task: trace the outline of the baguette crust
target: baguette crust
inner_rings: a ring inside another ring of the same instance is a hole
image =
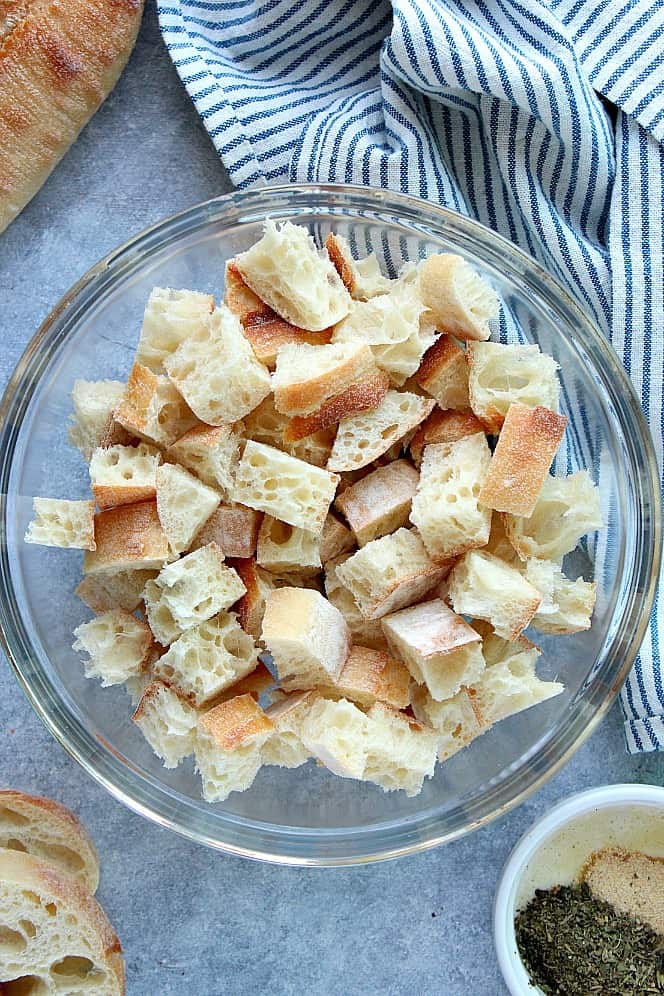
[[[157,504],[155,500],[109,509],[98,513],[94,518],[96,550],[84,554],[83,569],[84,575],[102,572],[114,572],[131,569],[160,569],[169,557],[168,540],[161,526],[157,510]]]
[[[296,416],[290,420],[284,431],[283,438],[285,443],[294,442],[337,424],[344,419],[361,412],[375,409],[380,405],[390,386],[389,374],[381,370],[376,370],[363,380],[351,385],[343,391],[324,402],[317,411],[305,416]]]
[[[220,505],[206,521],[191,544],[192,551],[213,541],[221,548],[225,557],[245,559],[254,555],[256,551],[258,536],[263,519],[263,513],[242,505]]]
[[[469,407],[468,378],[468,369],[464,351],[450,335],[441,335],[426,352],[415,376],[418,384],[436,400],[441,409],[464,409]]]
[[[355,547],[355,540],[352,533],[332,512],[328,512],[320,538],[320,557],[323,565],[330,561],[351,550]]]
[[[427,445],[435,443],[450,443],[455,442],[464,437],[484,431],[484,426],[471,410],[443,410],[436,408],[426,420],[420,425],[412,439],[409,447],[411,456],[416,466],[420,465],[424,449]]]
[[[345,490],[336,500],[336,507],[344,514],[360,546],[407,524],[413,498],[416,492],[419,477],[416,470],[406,460],[400,459],[379,468]]]
[[[353,646],[338,678],[333,684],[322,686],[321,691],[324,695],[334,694],[351,700],[370,708],[378,700],[397,709],[403,709],[410,704],[410,672],[398,659],[383,651],[361,646]]]
[[[230,699],[249,693],[256,701],[274,686],[275,680],[272,674],[263,663],[259,662],[256,668],[251,673],[220,693],[217,697],[210,702],[210,708]]]
[[[377,369],[370,346],[362,343],[337,343],[322,347],[313,347],[306,345],[292,345],[282,348],[277,357],[276,371],[272,380],[275,406],[278,412],[291,416],[298,415],[309,415],[331,398],[336,396],[357,382],[375,374]]]
[[[275,727],[250,693],[239,694],[223,702],[204,713],[199,720],[199,728],[213,738],[216,746],[223,751],[234,751],[246,741],[257,736],[270,733]]]
[[[425,259],[420,271],[420,286],[423,303],[431,310],[435,322],[440,330],[463,340],[487,340],[490,336],[489,320],[498,316],[499,304],[494,291],[488,286],[462,257],[452,254],[438,254]]]
[[[231,564],[237,572],[245,586],[246,592],[237,603],[236,608],[241,627],[257,641],[261,638],[262,625],[267,595],[275,586],[268,573],[260,568],[253,557],[234,559]]]

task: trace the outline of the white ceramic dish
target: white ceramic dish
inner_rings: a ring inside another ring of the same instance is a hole
[[[532,897],[536,888],[549,888],[556,884],[569,884],[576,879],[591,854],[602,847],[611,846],[640,850],[654,857],[664,857],[664,788],[634,784],[620,784],[593,789],[574,795],[553,808],[522,837],[506,863],[496,894],[494,909],[494,940],[501,971],[511,996],[541,996],[541,989],[531,984],[518,952],[514,927],[514,916]]]

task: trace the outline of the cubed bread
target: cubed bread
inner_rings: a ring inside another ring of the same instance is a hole
[[[540,593],[526,580],[518,570],[495,557],[482,551],[470,551],[455,565],[449,577],[449,597],[455,613],[489,621],[498,635],[508,640],[515,640],[530,623],[538,609],[541,601]]]
[[[338,476],[299,460],[272,447],[249,440],[246,445],[237,471],[234,494],[236,500],[250,507],[263,511],[291,525],[317,533],[321,531],[339,480]]]
[[[351,593],[361,613],[368,619],[377,619],[415,602],[422,597],[443,578],[446,572],[445,566],[434,564],[427,553],[420,537],[415,531],[401,528],[394,533],[369,542],[335,569],[337,577]]]
[[[94,516],[94,531],[96,551],[84,554],[83,574],[111,573],[136,569],[147,570],[160,569],[170,556],[168,540],[159,520],[156,501],[148,501],[105,510]]]
[[[76,380],[71,394],[74,413],[69,430],[69,439],[72,445],[78,448],[86,461],[89,462],[93,452],[101,443],[102,435],[106,429],[113,412],[123,399],[126,385],[118,381],[110,380],[94,381]]]
[[[567,419],[544,407],[530,408],[519,403],[513,403],[508,411],[482,485],[479,501],[486,507],[520,516],[530,517],[556,452],[564,435]]]
[[[146,688],[132,717],[134,723],[138,726],[155,753],[162,759],[167,770],[176,767],[186,757],[194,753],[195,743],[195,733],[198,721],[198,711],[174,689],[161,681],[153,681]]]
[[[332,512],[328,512],[320,538],[320,559],[323,564],[338,557],[342,554],[351,550],[355,547],[355,539],[350,529]]]
[[[551,561],[544,561],[531,558],[525,563],[524,574],[527,580],[541,593],[542,601],[532,621],[532,625],[542,632],[555,634],[574,633],[589,629],[596,598],[596,583],[583,581],[580,577],[573,581],[564,576],[559,565]]]
[[[468,343],[466,354],[469,370],[469,395],[471,408],[484,425],[487,432],[494,434],[499,432],[511,404],[518,402],[531,407],[541,406],[558,412],[560,387],[557,376],[558,366],[551,356],[541,353],[538,345],[503,344],[492,342]]]
[[[583,470],[566,477],[547,476],[544,482],[532,513],[529,518],[505,515],[505,530],[510,542],[523,560],[532,557],[560,562],[567,553],[573,550],[582,536],[603,526],[599,490],[592,482],[587,471]]]
[[[394,531],[408,522],[412,499],[415,494],[419,477],[417,472],[407,460],[401,458],[372,472],[345,490],[336,498],[335,507],[343,513],[351,528],[358,544],[362,546],[374,539]]]
[[[384,632],[390,648],[406,665],[417,682],[426,685],[433,699],[440,701],[453,697],[461,687],[472,685],[481,675],[485,666],[480,635],[440,599],[432,599],[388,615],[381,620]]]
[[[367,300],[376,296],[387,293],[392,289],[393,282],[382,274],[378,261],[374,253],[360,259],[354,259],[348,241],[341,235],[334,233],[330,233],[327,238],[325,244],[329,257],[352,298],[356,300]]]
[[[453,697],[444,701],[435,701],[424,686],[416,686],[412,691],[412,707],[416,717],[420,722],[431,727],[436,731],[438,760],[443,762],[468,745],[486,729],[480,722],[473,706],[473,701],[467,689],[463,688]]]
[[[354,643],[377,650],[388,651],[387,643],[381,625],[380,619],[366,619],[360,611],[350,591],[342,584],[337,575],[337,568],[347,560],[351,554],[347,553],[325,563],[325,589],[328,600],[341,612],[348,626]]]
[[[421,791],[424,780],[433,776],[437,757],[438,737],[437,732],[423,725],[412,718],[379,702],[372,706],[367,716],[367,754],[363,778],[378,785],[386,791],[404,790],[409,797],[415,796]]]
[[[286,221],[278,227],[270,218],[265,223],[263,237],[246,251],[236,256],[235,263],[241,275],[249,287],[278,314],[289,322],[309,331],[321,331],[341,321],[348,313],[351,299],[325,250],[318,251],[306,229]]]
[[[398,709],[406,708],[410,702],[410,692],[411,676],[406,666],[398,659],[383,651],[357,645],[353,645],[339,676],[335,682],[318,686],[324,697],[346,698],[366,708],[370,707],[378,700]]]
[[[133,613],[141,601],[146,583],[157,576],[157,572],[149,570],[125,570],[114,573],[102,573],[89,575],[83,578],[75,590],[76,595],[94,612],[98,613],[117,608]]]
[[[443,411],[439,408],[435,408],[428,417],[418,428],[411,440],[409,446],[410,455],[416,466],[420,466],[424,448],[429,444],[438,443],[452,443],[464,438],[484,431],[483,425],[470,410],[449,410]]]
[[[228,505],[222,504],[212,514],[197,533],[190,547],[192,551],[213,541],[218,545],[226,557],[245,558],[253,556],[256,551],[258,536],[263,519],[263,513],[239,504]]]
[[[139,363],[135,363],[130,373],[123,398],[115,410],[114,417],[127,431],[149,443],[154,443],[161,447],[167,447],[196,424],[197,419],[181,395],[167,377],[155,374]]]
[[[275,685],[275,679],[267,667],[260,660],[255,669],[247,675],[219,693],[208,705],[213,706],[239,695],[250,694],[257,701]]]
[[[92,551],[96,550],[95,529],[95,502],[87,500],[67,500],[35,497],[33,503],[34,518],[29,524],[23,540],[28,543],[64,548]]]
[[[169,377],[199,419],[207,424],[217,426],[236,422],[255,408],[270,393],[270,376],[268,370],[256,357],[250,344],[244,335],[239,319],[221,304],[206,318],[205,322],[166,359],[165,366]]]
[[[268,593],[262,628],[262,638],[271,654],[281,680],[286,681],[295,676],[312,684],[323,683],[336,680],[349,654],[351,642],[348,627],[342,615],[331,603],[315,590],[286,587]]]
[[[534,649],[510,657],[506,660],[486,668],[478,682],[469,690],[475,710],[481,724],[485,727],[549,699],[563,692],[565,687],[559,682],[546,682],[537,677],[535,667],[540,652]]]
[[[136,447],[120,445],[95,449],[91,458],[89,469],[92,491],[98,505],[102,509],[144,501],[156,497],[156,472],[161,459],[160,451],[147,444],[143,443]]]
[[[535,650],[539,651],[535,644],[522,634],[511,641],[497,635],[490,624],[484,620],[476,619],[472,621],[473,628],[482,636],[482,650],[487,667],[492,666],[497,663],[501,663],[524,651]]]
[[[356,414],[377,408],[386,396],[390,382],[388,374],[376,368],[374,372],[326,401],[315,411],[309,415],[292,417],[284,431],[284,441],[287,445],[325,430]]]
[[[258,537],[256,559],[260,566],[277,574],[293,572],[316,574],[321,570],[320,537],[314,533],[292,526],[270,516],[265,516]]]
[[[234,259],[226,261],[225,270],[224,293],[224,303],[229,310],[240,319],[243,324],[246,315],[255,314],[267,317],[276,316],[275,312],[251,290],[242,277]]]
[[[368,345],[356,342],[341,342],[322,346],[312,346],[305,343],[296,343],[283,346],[277,356],[276,370],[272,380],[276,411],[289,416],[308,415],[318,410],[323,403],[336,396],[355,383],[366,379],[377,371],[373,355]]]
[[[439,329],[461,340],[488,340],[491,334],[490,321],[497,318],[499,313],[499,303],[496,293],[462,257],[452,254],[437,254],[426,259],[419,270],[421,300],[432,313]]]
[[[228,498],[232,491],[235,469],[238,463],[244,425],[240,422],[233,425],[214,426],[198,425],[191,429],[168,448],[166,455],[168,459],[184,467],[194,474],[205,484],[219,491],[224,498]]]
[[[437,561],[447,560],[461,555],[468,550],[485,546],[489,539],[491,524],[491,511],[480,503],[480,492],[492,457],[483,432],[461,438],[453,443],[440,443],[427,446],[423,454],[419,480],[410,515],[411,522],[416,525],[429,554]]]
[[[292,456],[319,467],[324,468],[330,455],[337,427],[331,427],[291,442],[285,442],[284,436],[289,426],[289,419],[275,410],[273,394],[270,394],[254,411],[244,419],[246,437],[253,440],[286,452]]]
[[[316,699],[316,694],[311,691],[301,691],[286,695],[280,692],[276,694],[275,701],[266,709],[265,714],[272,723],[274,728],[270,736],[263,745],[262,752],[263,763],[292,769],[300,766],[306,762],[311,755],[302,742],[302,726],[310,708]]]
[[[315,757],[331,772],[341,777],[360,779],[364,775],[367,757],[369,721],[363,712],[355,705],[345,699],[333,700],[318,697],[310,704],[301,727],[301,740],[308,754]]]
[[[340,422],[330,457],[327,464],[328,469],[334,471],[351,471],[367,466],[419,425],[431,412],[436,403],[413,394],[389,390],[378,407],[374,410],[350,416]]]
[[[276,582],[272,575],[258,566],[254,558],[234,559],[232,564],[245,586],[246,591],[236,606],[240,623],[243,629],[251,635],[257,643],[262,641],[262,626],[268,594],[276,588]]]
[[[484,548],[484,551],[495,556],[509,564],[520,565],[520,558],[510,541],[505,530],[505,516],[501,513],[493,511],[491,521],[491,529],[488,542]]]
[[[164,646],[169,645],[185,631],[212,617],[223,609],[229,608],[245,593],[246,588],[235,570],[225,564],[222,552],[216,544],[211,543],[164,567],[155,579],[147,582],[144,593],[145,607],[148,621],[156,639]]]
[[[85,652],[89,658],[84,664],[86,677],[90,678],[99,677],[103,687],[121,683],[140,672],[153,643],[152,634],[147,624],[138,619],[130,613],[120,609],[114,609],[101,614],[90,621],[80,625],[74,630],[75,642],[72,648],[77,652]]]
[[[194,705],[201,707],[211,701],[222,691],[253,671],[258,662],[258,651],[251,636],[240,627],[235,613],[223,611],[216,616],[184,632],[153,665],[154,676],[173,685]]]
[[[233,698],[214,707],[199,718],[196,734],[195,747],[196,766],[201,775],[204,798],[210,802],[223,802],[231,793],[244,791],[250,787],[262,764],[262,748],[273,731],[273,725],[251,695],[245,694]]]
[[[468,389],[468,368],[464,351],[450,335],[441,335],[429,348],[423,357],[416,375],[417,384],[436,400],[441,409],[468,409],[470,404]]]
[[[178,465],[166,463],[158,467],[156,475],[157,503],[159,519],[172,551],[178,553],[187,550],[193,539],[219,505],[221,497],[219,492],[202,483],[199,479]]]
[[[134,434],[130,432],[116,420],[115,415],[110,414],[99,436],[98,447],[104,449],[117,445],[128,446],[138,446],[140,439]]]
[[[179,345],[197,331],[214,308],[214,299],[212,295],[191,291],[156,287],[151,292],[145,311],[136,356],[137,362],[157,373],[163,373],[165,360],[177,349]]]

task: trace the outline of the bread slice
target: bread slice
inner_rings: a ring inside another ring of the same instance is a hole
[[[201,707],[213,700],[218,694],[254,670],[258,660],[258,651],[252,638],[240,626],[235,613],[223,611],[217,615],[184,632],[153,665],[154,675],[166,683],[171,684],[193,705]]]
[[[543,561],[532,558],[525,563],[524,576],[541,593],[542,601],[532,621],[532,625],[542,632],[559,634],[579,632],[590,628],[596,597],[596,583],[583,581],[580,577],[573,581],[564,576],[560,567],[556,562]]]
[[[155,287],[151,292],[145,311],[136,354],[136,361],[156,373],[164,373],[164,361],[187,339],[197,331],[214,309],[214,299],[212,295],[186,290],[179,290]]]
[[[412,692],[412,705],[416,718],[422,723],[431,727],[436,731],[438,760],[444,762],[468,745],[486,730],[479,720],[473,707],[473,701],[467,689],[463,688],[453,697],[443,701],[435,701],[424,686],[415,686]]]
[[[167,447],[196,424],[197,420],[181,395],[165,376],[157,375],[139,363],[135,363],[130,373],[123,399],[115,410],[114,417],[127,431],[149,443],[153,443],[161,447]]]
[[[22,994],[83,993],[87,996],[125,996],[124,965],[120,942],[104,912],[85,887],[51,863],[32,854],[2,849],[0,853],[0,907],[2,911],[3,935],[2,975],[7,993]]]
[[[341,342],[322,346],[313,346],[303,343],[285,345],[278,352],[275,372],[272,381],[276,411],[289,416],[308,415],[316,411],[328,400],[338,395],[357,382],[366,379],[378,371],[369,345],[355,342]]]
[[[468,368],[464,351],[450,335],[442,335],[429,348],[423,357],[416,375],[417,384],[436,400],[441,409],[468,409],[470,406],[468,384]]]
[[[246,444],[237,472],[234,493],[235,500],[269,514],[291,525],[320,534],[339,480],[338,476],[316,467],[311,466],[272,447],[250,440]]]
[[[273,395],[269,395],[253,412],[244,419],[246,438],[271,446],[315,466],[324,468],[330,455],[337,427],[330,427],[290,442],[286,442],[284,437],[290,424],[289,419],[275,410]]]
[[[102,442],[102,438],[107,431],[109,423],[113,421],[113,412],[123,399],[126,385],[121,382],[112,380],[92,381],[76,380],[71,394],[74,413],[69,430],[69,439],[72,445],[78,448],[86,461],[90,460],[93,452]]]
[[[480,493],[492,457],[484,433],[477,433],[452,443],[431,444],[424,449],[417,491],[413,499],[410,520],[418,529],[429,554],[437,562],[457,557],[469,550],[485,546],[489,539],[491,524],[491,511],[480,503]]]
[[[233,698],[216,706],[201,716],[198,723],[195,748],[196,766],[202,777],[204,798],[209,802],[222,802],[233,792],[242,792],[250,787],[262,764],[262,748],[273,731],[273,724],[250,694],[245,694]]]
[[[614,847],[605,847],[593,854],[583,873],[583,878],[595,898],[608,903],[615,909],[648,924],[659,936],[664,936],[664,858],[652,857],[641,852]]]
[[[147,581],[144,596],[147,618],[156,639],[164,646],[169,645],[185,631],[205,621],[224,609],[230,608],[245,593],[246,588],[235,570],[225,564],[222,552],[216,544],[211,543],[164,567],[155,580]]]
[[[519,403],[513,403],[507,414],[480,492],[480,502],[485,506],[496,510],[527,517],[531,515],[555,454],[562,440],[567,422],[567,418],[543,407],[530,408]]]
[[[409,798],[418,795],[425,779],[433,776],[437,756],[438,736],[435,731],[419,723],[414,719],[379,702],[372,706],[368,713],[367,754],[363,778],[380,786],[386,791],[404,790]]]
[[[357,260],[353,258],[348,241],[341,235],[334,233],[330,233],[327,238],[325,244],[329,257],[352,298],[356,300],[368,300],[378,295],[388,293],[393,287],[393,282],[382,274],[378,261],[374,253]]]
[[[537,345],[503,344],[492,342],[476,342],[468,344],[466,356],[469,368],[469,389],[470,405],[476,415],[483,423],[488,433],[497,434],[500,430],[511,404],[518,403],[531,407],[541,406],[558,412],[560,388],[557,376],[558,366],[551,356],[542,353]]]
[[[245,558],[253,556],[256,551],[258,536],[263,519],[263,513],[239,504],[228,505],[222,503],[205,522],[190,545],[190,549],[194,550],[213,542],[217,544],[226,557]]]
[[[186,757],[192,754],[195,748],[195,736],[199,715],[196,709],[173,688],[160,681],[153,681],[146,688],[132,717],[133,722],[138,726],[155,753],[162,759],[167,770],[174,768]]]
[[[338,557],[342,554],[351,550],[355,547],[355,539],[352,533],[333,512],[328,512],[320,538],[320,544],[319,548],[320,558],[323,564]]]
[[[171,549],[178,554],[187,550],[194,537],[216,509],[221,499],[220,493],[204,484],[197,478],[179,466],[167,463],[158,467],[156,475],[157,505],[159,519]]]
[[[404,458],[379,468],[352,485],[336,498],[335,506],[341,511],[350,525],[357,542],[360,546],[407,524],[412,500],[416,492],[419,476],[417,472]]]
[[[265,516],[259,533],[256,558],[259,566],[276,573],[287,573],[293,571],[301,573],[317,574],[321,569],[320,537],[313,533],[292,526],[270,516]]]
[[[521,574],[518,570],[495,557],[482,551],[470,551],[455,565],[449,577],[449,598],[456,614],[488,620],[498,635],[508,640],[515,640],[530,623],[541,602],[541,595]]]
[[[505,530],[510,542],[523,560],[532,557],[560,562],[567,553],[573,550],[582,536],[603,526],[599,490],[592,482],[587,471],[583,470],[566,477],[546,476],[532,514],[528,518],[510,515],[505,515]]]
[[[262,628],[262,638],[273,658],[280,680],[285,681],[295,677],[308,683],[304,687],[336,680],[350,652],[350,634],[346,623],[340,612],[316,590],[285,587],[268,593]]]
[[[51,800],[37,796],[31,796],[15,790],[0,790],[0,848],[31,854],[42,860],[50,862],[56,869],[72,878],[91,893],[96,891],[99,881],[99,862],[93,841],[75,815],[63,806]]]
[[[441,599],[432,599],[388,615],[381,620],[384,632],[390,648],[406,665],[417,682],[426,686],[434,700],[441,701],[451,698],[464,686],[472,685],[481,675],[485,666],[480,635],[461,618],[449,609]]]
[[[478,682],[468,691],[481,724],[486,727],[549,699],[563,692],[565,687],[559,682],[546,682],[538,678],[535,672],[535,666],[540,651],[534,649],[514,655],[503,661],[486,668]]]
[[[436,407],[429,416],[419,427],[410,441],[409,448],[411,457],[416,466],[420,467],[423,451],[427,445],[435,443],[453,443],[467,436],[471,436],[484,431],[483,425],[470,410],[449,410],[443,411]]]
[[[327,466],[330,471],[352,471],[368,465],[387,451],[393,444],[402,439],[430,414],[436,403],[413,394],[389,390],[378,407],[373,411],[361,413],[341,420]]]
[[[76,595],[96,614],[117,608],[133,613],[141,601],[146,583],[157,576],[157,572],[148,570],[129,570],[110,573],[93,574],[84,577],[75,590]]]
[[[94,530],[96,551],[84,554],[83,574],[114,573],[121,571],[137,569],[147,570],[160,569],[169,557],[168,541],[159,519],[156,500],[101,511],[94,518]]]
[[[265,223],[263,237],[246,251],[236,256],[235,263],[242,277],[249,287],[278,314],[292,324],[310,331],[321,331],[337,323],[347,315],[350,307],[350,297],[329,258],[326,250],[318,251],[306,229],[285,221],[279,227],[269,218]]]
[[[34,518],[29,524],[24,539],[28,543],[72,549],[96,550],[95,529],[94,501],[85,500],[77,501],[35,497],[33,501]]]
[[[337,568],[347,560],[350,554],[343,554],[325,564],[325,589],[328,600],[341,612],[348,626],[354,643],[373,649],[386,652],[388,648],[381,624],[380,619],[367,619],[362,615],[352,594],[341,582],[337,575]]]
[[[466,260],[455,254],[437,254],[426,259],[421,267],[419,276],[422,301],[431,312],[439,329],[461,340],[488,340],[491,334],[490,321],[497,318],[499,313],[499,302],[494,290],[483,280]]]
[[[236,606],[240,623],[243,629],[253,637],[256,642],[262,642],[262,627],[267,597],[276,587],[275,579],[266,571],[259,567],[254,558],[234,559],[232,564],[245,586],[246,591]]]
[[[235,469],[238,462],[244,427],[241,421],[232,425],[213,427],[202,425],[195,426],[169,447],[166,453],[168,459],[184,467],[197,476],[204,484],[219,491],[223,498],[228,498],[232,491]]]
[[[160,451],[142,442],[138,447],[116,445],[106,448],[97,448],[92,455],[89,468],[92,491],[98,505],[102,509],[139,502],[156,497],[156,472],[161,459]]]
[[[305,763],[311,755],[302,742],[301,736],[303,723],[311,706],[316,699],[315,693],[310,691],[302,691],[287,695],[279,692],[273,703],[266,710],[265,714],[274,726],[274,730],[264,744],[262,750],[262,760],[264,764],[292,768],[298,767]]]
[[[410,673],[401,661],[382,651],[354,644],[339,676],[334,682],[318,686],[320,691],[327,698],[346,698],[366,708],[370,707],[378,700],[398,709],[406,708],[410,702],[410,690],[411,678]]]
[[[341,777],[359,779],[363,777],[367,759],[369,722],[364,713],[355,705],[345,699],[333,700],[317,697],[309,706],[301,727],[301,741],[309,755],[313,756],[334,774]]]
[[[103,688],[124,682],[127,678],[138,674],[147,658],[153,642],[152,634],[148,625],[124,610],[114,609],[98,615],[92,620],[77,627],[74,631],[75,641],[72,648],[78,652],[84,652],[90,657],[84,664],[86,677],[90,678],[99,677]]]
[[[312,414],[305,416],[296,416],[290,420],[284,431],[283,439],[286,445],[313,435],[326,429],[353,415],[378,408],[389,388],[390,381],[387,373],[376,368],[374,372],[326,401]]]

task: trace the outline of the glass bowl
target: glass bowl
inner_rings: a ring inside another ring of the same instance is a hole
[[[34,708],[55,737],[92,776],[132,809],[193,839],[238,855],[291,864],[333,865],[391,857],[435,846],[480,826],[521,801],[567,760],[606,713],[628,672],[643,636],[653,598],[660,551],[660,508],[654,453],[637,399],[614,352],[572,298],[531,259],[482,225],[419,199],[370,188],[309,185],[233,193],[199,205],[148,230],[102,260],[63,298],[31,341],[8,386],[0,413],[0,497],[5,542],[1,548],[0,613],[5,649]],[[72,630],[90,614],[73,593],[81,570],[77,552],[25,545],[22,538],[31,515],[31,496],[88,497],[87,467],[66,441],[71,389],[75,379],[125,378],[130,368],[146,299],[155,284],[222,293],[224,261],[257,240],[265,217],[294,220],[322,239],[331,228],[346,235],[360,254],[373,249],[392,276],[404,261],[436,251],[459,251],[490,279],[504,300],[504,314],[495,335],[538,343],[561,366],[562,408],[569,418],[568,445],[560,460],[562,473],[587,465],[600,486],[607,527],[575,553],[568,568],[598,581],[598,601],[592,630],[577,635],[537,640],[544,648],[539,670],[544,678],[560,677],[567,689],[563,695],[501,723],[442,766],[416,798],[332,776],[312,763],[294,771],[263,767],[250,791],[213,806],[203,802],[191,759],[172,772],[164,769],[132,722],[129,698],[121,687],[103,690],[96,681],[86,680],[72,645]]]

